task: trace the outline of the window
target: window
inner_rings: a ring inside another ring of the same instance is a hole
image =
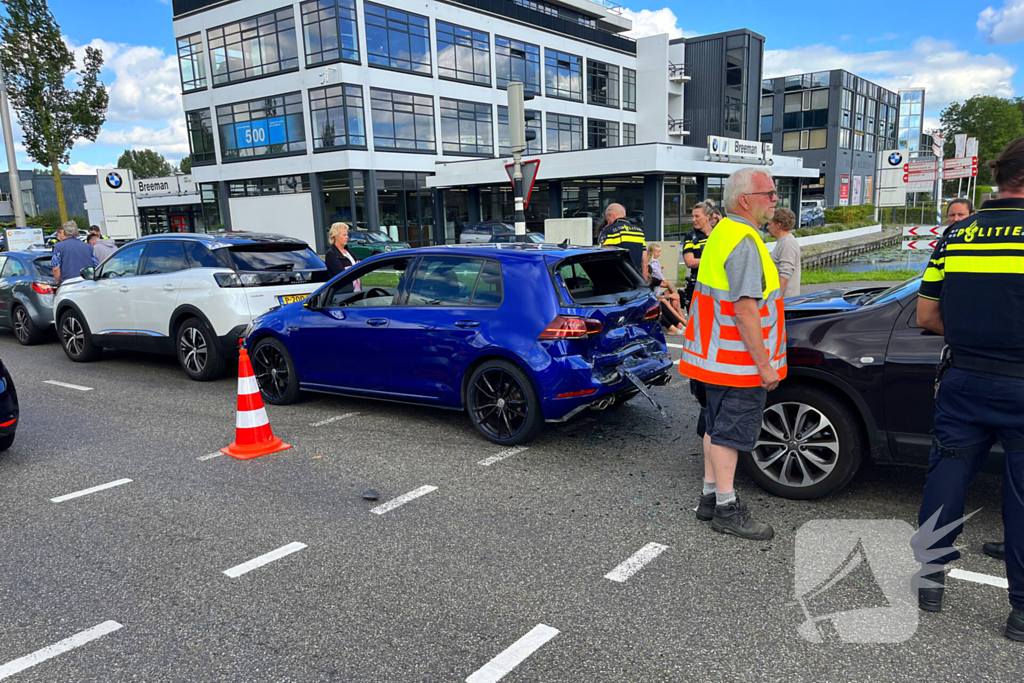
[[[495,35],[495,55],[497,84],[499,88],[505,89],[510,81],[520,81],[524,83],[524,90],[529,90],[539,95],[541,90],[540,83],[540,50],[538,46]]]
[[[499,156],[504,157],[511,156],[508,111],[506,106],[498,105]],[[535,131],[536,135],[535,139],[527,143],[526,154],[540,154],[542,150],[542,115],[540,111],[534,110],[527,110],[532,112],[537,116],[527,123],[528,129]]]
[[[812,82],[811,87],[829,87],[830,83],[830,72],[826,71],[821,72],[816,72],[812,74]]]
[[[364,6],[368,61],[370,65],[422,74],[427,76],[431,76],[431,61],[428,18],[422,16],[384,7],[366,2]]]
[[[636,145],[636,124],[627,123],[623,123],[623,130],[622,145]]]
[[[358,63],[360,59],[358,44],[356,0],[311,0],[302,3],[300,7],[302,16],[306,62],[306,67],[338,61],[349,61]]]
[[[769,134],[772,132],[773,124],[773,116],[761,116],[761,125],[760,132],[763,134]]]
[[[826,147],[827,137],[827,129],[818,129],[816,130],[806,130],[787,132],[783,134],[783,151],[793,151],[813,149],[822,149]]]
[[[203,244],[196,242],[189,241],[184,244],[184,249],[187,254],[190,268],[221,268],[225,266],[217,257],[216,253],[208,248]]]
[[[217,86],[297,69],[299,65],[293,8],[289,6],[281,9],[208,30],[207,35],[213,66],[213,85]]]
[[[848,128],[852,126],[851,119],[851,112],[847,110],[841,110],[841,126]]]
[[[143,275],[172,273],[187,269],[187,263],[182,245],[178,242],[156,242],[151,244],[144,266]]]
[[[411,282],[407,304],[413,306],[465,306],[478,305],[495,306],[500,303],[502,295],[500,266],[495,262],[469,258],[435,257],[428,256],[423,258]]]
[[[273,195],[306,193],[310,191],[309,176],[305,175],[256,178],[229,182],[229,197],[253,197]]]
[[[854,132],[854,151],[864,151],[864,134],[860,132]]]
[[[869,134],[865,135],[865,139],[864,143],[865,151],[874,152],[875,136]]]
[[[635,70],[623,67],[623,90],[622,94],[623,108],[628,111],[636,111],[636,99],[637,77]]]
[[[809,109],[813,110],[824,109],[828,109],[829,103],[829,92],[826,88],[825,90],[815,90],[808,93],[810,96],[810,102]]]
[[[323,308],[356,307],[380,307],[393,305],[398,291],[403,288],[410,259],[397,259],[382,263],[369,270],[361,269],[356,272],[348,272],[332,285],[318,301],[318,305]],[[374,288],[395,289],[395,295],[379,296],[365,299],[364,294],[372,288],[367,285],[362,286],[363,292],[355,293],[353,283],[355,279],[364,279],[368,282],[372,282]]]
[[[371,88],[372,123],[375,149],[390,151],[417,151],[434,153],[436,149],[435,140],[433,101],[431,96]]]
[[[865,104],[866,100],[864,96],[861,95],[857,95],[856,100],[856,114],[863,114],[865,110]]]
[[[99,279],[109,279],[132,276],[136,275],[137,268],[142,254],[148,244],[142,243],[124,248],[108,258],[101,266],[101,273]]]
[[[583,101],[582,68],[582,58],[577,56],[552,50],[545,49],[545,70],[546,92],[548,96],[578,101]]]
[[[761,105],[760,114],[763,116],[769,116],[773,114],[774,96],[762,96],[761,101]]]
[[[0,278],[5,278],[20,277],[25,275],[29,272],[18,259],[13,257],[8,257],[0,274]]]
[[[786,92],[791,91],[803,89],[802,76],[798,75],[793,76],[787,76],[785,79],[785,88]]]
[[[842,92],[842,108],[845,110],[852,110],[853,95],[852,91],[844,89]]]
[[[490,86],[490,37],[488,33],[477,31],[464,27],[437,21],[435,26],[436,30],[438,73],[440,78]]]
[[[774,79],[763,79],[762,82],[762,94],[773,94],[775,84]]]
[[[310,89],[309,93],[314,151],[352,148],[367,149],[362,88],[360,85],[341,84],[319,89]]]
[[[596,119],[588,119],[588,149],[617,147],[619,143],[619,124],[615,122]]]
[[[218,128],[221,144],[222,161],[266,156],[276,156],[305,153],[307,147],[305,137],[301,93],[296,92],[217,107]]]
[[[186,93],[206,88],[206,72],[201,33],[196,33],[191,35],[183,37],[177,39],[178,58],[183,92]]]
[[[449,154],[482,155],[493,156],[492,125],[493,121],[491,105],[451,99],[440,98],[442,141],[442,153]]]
[[[619,66],[587,59],[588,93],[588,103],[613,107],[619,107]]]
[[[786,94],[785,96],[784,105],[784,113],[800,112],[802,109],[802,93]]]
[[[548,113],[546,125],[547,141],[546,148],[548,152],[578,150],[583,149],[583,121],[582,117],[559,114]]]
[[[186,118],[192,164],[197,166],[216,163],[215,150],[212,127],[212,119],[209,108],[186,113]]]
[[[823,149],[827,147],[827,129],[823,128],[808,131],[808,144],[807,149]]]

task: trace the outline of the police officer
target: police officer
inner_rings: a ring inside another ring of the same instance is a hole
[[[967,488],[982,467],[993,443],[1000,441],[1006,454],[1003,505],[1006,569],[1012,610],[1006,625],[1005,636],[1024,643],[1024,307],[1024,137],[1009,143],[990,165],[1001,198],[985,202],[976,214],[954,224],[932,254],[920,288],[917,315],[918,325],[944,336],[950,352],[950,366],[941,379],[935,402],[934,439],[919,520],[919,529],[912,542],[916,558],[926,567],[918,591],[920,609],[939,612],[944,590],[944,565],[960,557],[953,545],[961,530]],[[940,537],[935,536],[948,524],[952,530]]]
[[[646,281],[649,281],[647,253],[645,236],[642,230],[626,219],[626,212],[623,206],[614,202],[606,208],[605,215],[608,225],[600,232],[598,245],[624,249],[628,252],[634,265]]]
[[[686,280],[686,287],[683,297],[682,306],[688,310],[696,282],[698,269],[704,247],[713,228],[721,216],[716,207],[714,201],[709,199],[695,205],[692,210],[691,215],[695,229],[688,237],[684,245],[683,256],[684,263],[689,270]]]

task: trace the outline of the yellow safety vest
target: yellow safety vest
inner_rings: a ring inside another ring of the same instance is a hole
[[[762,239],[749,225],[723,217],[708,238],[702,255],[683,343],[683,350],[679,368],[681,374],[708,384],[736,387],[755,387],[761,384],[760,375],[740,336],[736,322],[733,302],[727,300],[729,285],[725,267],[726,259],[744,238],[751,237],[759,250],[765,287],[757,304],[760,311],[763,338],[768,357],[781,378],[785,378],[787,369],[784,311],[778,272]]]

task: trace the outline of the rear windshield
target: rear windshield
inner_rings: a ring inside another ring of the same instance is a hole
[[[254,244],[229,247],[228,251],[232,265],[238,273],[260,273],[261,284],[268,285],[307,282],[326,282],[328,278],[325,264],[312,250],[305,246],[286,244],[272,245]]]
[[[39,258],[34,260],[34,265],[38,274],[43,277],[53,277],[52,265],[50,256]]]
[[[587,305],[621,305],[633,299],[650,294],[649,288],[640,275],[628,260],[628,255],[618,250],[572,257],[556,264],[554,272],[556,279],[563,285],[574,302]]]

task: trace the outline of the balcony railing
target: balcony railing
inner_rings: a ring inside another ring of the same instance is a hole
[[[689,127],[690,121],[686,119],[675,119],[669,116],[668,121],[668,126],[669,134],[681,136],[689,135]]]
[[[691,74],[692,70],[690,65],[684,64],[678,64],[669,62],[669,77],[670,81],[683,83],[691,81]]]

